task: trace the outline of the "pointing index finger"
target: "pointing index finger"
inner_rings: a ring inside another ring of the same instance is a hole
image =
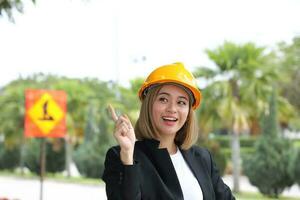
[[[115,111],[115,110],[111,104],[109,104],[108,107],[108,109],[111,115],[112,120],[115,122],[118,120],[118,117]]]

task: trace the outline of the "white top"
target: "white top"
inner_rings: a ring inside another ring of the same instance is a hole
[[[183,194],[185,200],[203,200],[203,194],[200,186],[196,178],[187,164],[184,159],[179,149],[177,149],[177,151],[174,155],[170,155],[172,162],[179,180],[180,184]]]

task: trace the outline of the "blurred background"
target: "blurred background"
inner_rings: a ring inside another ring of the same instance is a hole
[[[121,113],[127,113],[134,124],[138,117],[140,103],[137,96],[137,92],[146,75],[158,66],[175,62],[183,62],[187,68],[191,70],[197,79],[199,88],[203,94],[201,106],[197,113],[200,136],[197,145],[209,148],[222,174],[239,199],[258,199],[285,198],[290,195],[292,199],[300,199],[300,22],[300,1],[294,0],[256,0],[248,1],[228,0],[224,1],[180,0],[151,1],[141,0],[110,1],[100,0],[23,0],[1,0],[0,8],[0,177],[34,178],[38,176],[40,168],[40,138],[24,138],[25,89],[34,89],[64,90],[67,95],[67,138],[47,138],[46,143],[46,176],[58,180],[71,180],[77,183],[98,184],[103,189],[101,179],[105,155],[108,148],[116,144],[112,136],[113,124],[107,114],[106,107],[110,103]],[[6,182],[0,180],[0,198],[20,198],[2,190]]]

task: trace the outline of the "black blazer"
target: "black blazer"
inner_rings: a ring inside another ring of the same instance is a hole
[[[135,142],[134,159],[134,165],[122,165],[120,158],[120,147],[118,146],[110,148],[106,155],[104,172],[102,178],[106,184],[106,192],[108,200],[183,200],[183,194],[177,176],[167,149],[158,149],[159,141],[153,140],[144,140]],[[204,200],[230,200],[235,199],[231,192],[230,188],[223,182],[213,161],[210,153],[205,149],[194,146],[187,150],[180,150],[185,160],[197,179],[202,190]]]

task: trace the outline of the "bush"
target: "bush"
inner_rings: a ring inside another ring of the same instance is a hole
[[[253,147],[241,147],[240,149],[241,157],[243,157],[249,155],[250,155],[255,152],[255,148]],[[231,152],[232,154],[232,149],[228,148],[221,148],[222,153],[225,155],[226,159],[231,159],[232,157]]]
[[[92,178],[100,178],[104,169],[104,160],[107,149],[108,150],[109,146],[102,146],[98,144],[93,142],[94,143],[84,143],[73,153],[74,161],[81,175]]]
[[[104,162],[107,150],[112,146],[113,142],[112,134],[106,133],[98,133],[94,135],[94,139],[92,140],[87,140],[76,149],[73,154],[73,159],[81,175],[91,178],[100,178],[104,170]]]
[[[224,148],[231,148],[231,136],[229,135],[225,135],[227,136],[217,136],[213,137],[213,141],[214,140],[218,141],[221,147]],[[240,139],[240,147],[242,148],[246,147],[250,148],[248,147],[253,147],[255,142],[257,138],[255,137],[242,136],[238,139]]]
[[[257,186],[260,192],[265,195],[277,198],[279,194],[283,192],[286,187],[290,187],[293,183],[293,180],[288,171],[287,167],[289,164],[291,148],[291,143],[285,139],[279,138],[272,138],[262,136],[257,142],[255,149],[258,150],[253,154],[245,158],[243,162],[243,168],[245,173],[248,177],[250,181],[253,185]]]
[[[245,174],[247,175],[251,183],[257,187],[262,194],[273,197],[278,198],[279,194],[281,194],[286,187],[290,187],[293,183],[293,180],[289,173],[288,168],[291,157],[291,152],[294,150],[291,141],[285,139],[280,137],[278,129],[276,102],[274,93],[270,99],[269,110],[268,115],[264,116],[262,123],[262,134],[257,141],[255,145],[256,152],[249,156],[244,159],[243,166]]]
[[[20,155],[20,148],[16,147],[12,149],[5,149],[5,147],[6,146],[2,145],[0,147],[0,169],[6,169],[13,170],[15,168],[19,165]]]
[[[65,168],[65,155],[64,140],[62,139],[56,139],[51,142],[47,140],[46,141],[46,172],[52,172],[50,173],[60,172],[64,170]],[[35,173],[38,174],[40,173],[40,144],[41,140],[34,139],[30,139],[32,140],[29,140],[25,147],[25,165],[30,171]]]
[[[296,149],[298,150],[294,151],[293,155],[290,157],[292,157],[290,162],[289,169],[290,176],[293,177],[295,182],[300,186],[300,166],[299,168],[300,164],[300,149]]]

